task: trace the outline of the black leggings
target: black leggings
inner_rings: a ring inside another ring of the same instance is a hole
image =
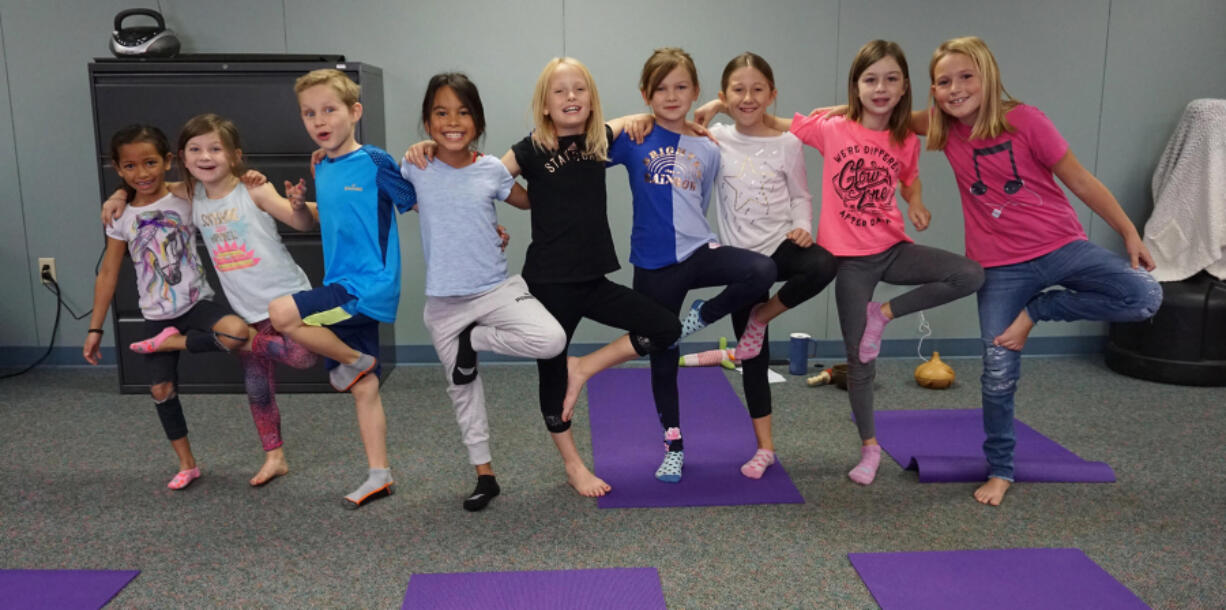
[[[575,330],[581,319],[585,317],[605,325],[629,331],[631,342],[639,356],[671,347],[680,335],[681,327],[678,317],[648,297],[604,278],[589,281],[564,283],[544,283],[528,282],[529,290],[559,323],[565,331],[568,346]],[[570,422],[561,420],[562,406],[568,381],[567,349],[552,359],[537,360],[540,405],[547,429],[554,434],[570,429]]]
[[[649,296],[669,310],[674,316],[679,315],[686,295],[690,289],[717,286],[727,286],[724,290],[706,302],[700,313],[704,322],[709,323],[754,302],[774,283],[776,276],[775,263],[768,257],[748,250],[727,246],[711,248],[705,246],[699,248],[684,261],[658,269],[635,268],[633,288]],[[680,428],[677,377],[679,362],[679,350],[675,347],[651,354],[652,393],[663,429]],[[682,439],[669,441],[669,450],[678,451],[683,449]]]
[[[771,256],[778,270],[778,279],[785,279],[785,284],[777,291],[782,304],[790,309],[797,306],[820,293],[836,276],[838,265],[837,259],[823,247],[815,244],[803,249],[786,239]],[[768,381],[769,349],[769,327],[764,334],[761,353],[756,357],[743,361],[743,387],[749,412],[752,418],[757,419],[770,415],[772,411],[771,395]],[[739,340],[748,322],[750,310],[755,304],[769,300],[769,293],[763,293],[756,302],[735,311],[731,316],[735,335]]]
[[[185,336],[186,351],[193,353],[201,353],[215,351],[228,351],[217,339],[218,332],[211,330],[223,317],[234,314],[228,307],[210,300],[200,300],[193,307],[176,318],[161,320],[145,320],[145,332],[151,337],[172,326]],[[180,352],[175,351],[149,353],[144,355],[145,365],[150,374],[151,386],[169,381],[177,383],[177,368]]]

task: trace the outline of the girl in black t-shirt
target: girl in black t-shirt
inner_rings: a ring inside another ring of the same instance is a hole
[[[578,60],[563,57],[551,60],[540,73],[533,96],[534,131],[504,154],[502,161],[513,176],[523,175],[528,182],[532,235],[522,274],[531,292],[561,324],[569,341],[582,317],[630,332],[584,357],[568,357],[566,351],[552,359],[538,361],[540,406],[546,425],[563,459],[569,483],[583,496],[600,497],[612,490],[609,485],[591,472],[578,453],[570,428],[573,408],[586,381],[597,372],[637,357],[670,348],[681,334],[679,318],[652,299],[604,277],[619,268],[606,213],[605,170],[609,143],[623,130],[631,118],[618,118],[605,125],[595,84],[588,69]],[[405,155],[407,161],[423,167],[435,150],[433,141],[416,143]]]

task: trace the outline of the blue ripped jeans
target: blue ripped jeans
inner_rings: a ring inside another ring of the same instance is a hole
[[[985,280],[978,294],[978,310],[984,351],[981,383],[984,427],[986,438],[983,447],[989,466],[989,476],[1013,481],[1014,422],[1014,396],[1020,376],[1020,352],[993,345],[994,339],[1014,321],[1024,306],[1033,322],[1087,320],[1129,322],[1151,318],[1161,305],[1162,291],[1158,282],[1142,269],[1132,269],[1128,260],[1088,241],[1078,240],[1030,261],[985,269]],[[1064,290],[1048,289],[1060,285]]]

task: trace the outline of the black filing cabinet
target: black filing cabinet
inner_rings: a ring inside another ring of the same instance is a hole
[[[309,156],[316,147],[304,131],[292,83],[302,74],[318,68],[339,68],[362,87],[363,118],[358,124],[356,138],[361,143],[385,147],[382,71],[371,65],[318,57],[264,55],[256,57],[184,57],[168,60],[131,60],[97,59],[89,65],[99,176],[99,202],[115,191],[121,182],[110,161],[109,140],[118,129],[133,123],[149,123],[165,131],[173,148],[181,126],[192,116],[210,111],[233,121],[239,130],[246,166],[262,171],[274,185],[307,177],[309,201],[315,199],[309,173]],[[128,344],[145,337],[144,322],[139,310],[134,268],[126,256],[111,308],[121,393],[147,393],[150,379],[142,356],[128,350]],[[236,357],[225,353],[193,354],[183,352],[178,366],[180,392],[244,392],[242,371]],[[322,246],[318,232],[301,233],[281,225],[282,240],[315,287],[323,278]],[[332,391],[321,363],[307,370],[296,370],[279,364],[277,372],[277,390],[284,392]],[[382,369],[384,378],[395,367],[394,325],[382,324],[380,331]],[[203,246],[204,241],[198,237],[199,253],[209,273],[209,279],[220,301],[226,299]]]

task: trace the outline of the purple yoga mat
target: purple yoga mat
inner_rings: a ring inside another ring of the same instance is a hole
[[[411,609],[486,610],[490,608],[536,610],[561,609],[617,609],[626,608],[667,610],[657,570],[653,568],[610,568],[604,569],[549,571],[414,574],[408,584],[402,609]]]
[[[875,415],[877,437],[884,450],[904,468],[918,470],[920,482],[970,482],[987,480],[988,466],[981,447],[985,437],[980,409],[956,409],[952,410],[906,410],[878,411]],[[1016,419],[1015,480],[1021,482],[1115,482],[1115,474],[1107,463],[1087,461]]]
[[[110,571],[106,570],[0,570],[0,606],[7,608],[97,609],[104,606],[141,572],[134,570]]]
[[[1041,608],[1045,610],[1072,609],[1082,610],[1099,608],[1117,610],[1149,608],[1146,604],[1077,548],[1058,549],[1011,549],[848,554],[850,560],[881,609],[942,610],[992,608],[996,610]]]
[[[599,508],[734,505],[774,503],[804,503],[803,498],[780,463],[770,466],[759,481],[741,475],[739,467],[753,456],[757,448],[751,420],[745,407],[734,392],[720,368],[684,368],[679,371],[681,427],[686,449],[682,482],[674,484],[659,482],[653,476],[664,456],[663,435],[650,390],[650,369],[644,368],[606,370],[588,381],[588,398],[595,473],[612,487],[612,492],[598,499]]]

